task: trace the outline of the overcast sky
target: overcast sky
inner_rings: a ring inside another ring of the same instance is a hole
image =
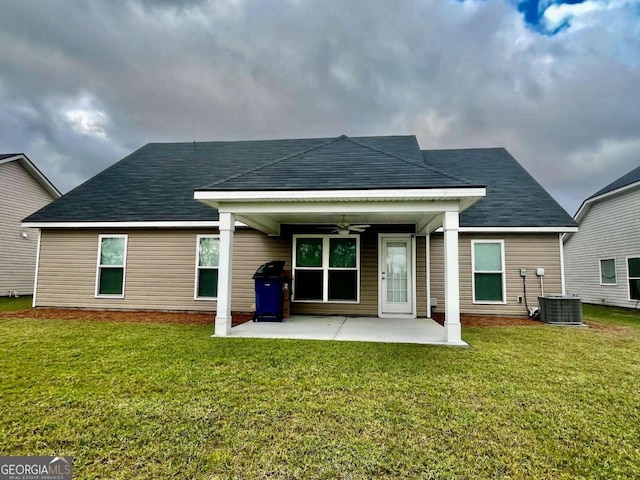
[[[0,153],[25,152],[64,193],[147,142],[158,141],[189,141],[403,134],[416,134],[423,149],[504,146],[573,215],[583,199],[640,164],[640,0],[536,1],[497,0],[475,1],[419,0],[289,0],[181,0],[80,1],[0,0]]]

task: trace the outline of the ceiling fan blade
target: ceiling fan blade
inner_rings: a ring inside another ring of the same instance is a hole
[[[368,228],[372,225],[362,224],[358,224],[354,225],[351,225],[351,228],[361,228],[363,229]]]
[[[352,226],[347,230],[354,232],[357,232],[362,233],[360,232],[365,232],[365,229],[363,228],[359,228]]]

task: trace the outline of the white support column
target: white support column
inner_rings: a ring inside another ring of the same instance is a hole
[[[460,303],[459,286],[459,244],[458,240],[459,222],[459,212],[445,212],[443,221],[444,241],[444,250],[445,296],[445,334],[447,343],[461,343]]]
[[[565,279],[564,256],[564,248],[563,235],[561,232],[559,235],[559,242],[560,260],[561,282],[561,292],[563,296],[566,295]]]
[[[426,284],[427,306],[427,317],[432,318],[431,293],[431,287],[430,283],[431,279],[430,253],[430,233],[427,233],[425,237],[426,274]]]
[[[232,322],[231,309],[231,302],[232,298],[231,289],[232,284],[233,252],[233,242],[235,227],[235,221],[234,214],[230,213],[219,213],[219,220],[220,241],[219,250],[218,291],[217,305],[217,309],[215,321],[215,336],[225,336],[229,334]]]

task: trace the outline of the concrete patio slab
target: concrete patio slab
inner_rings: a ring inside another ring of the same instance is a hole
[[[293,316],[281,322],[247,322],[232,328],[228,337],[241,338],[268,338],[375,342],[390,343],[407,343],[466,346],[465,342],[452,344],[445,341],[445,331],[443,327],[432,319],[419,318],[413,319],[395,318],[330,316]]]

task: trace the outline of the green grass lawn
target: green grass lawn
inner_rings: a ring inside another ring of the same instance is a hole
[[[26,310],[31,308],[32,304],[32,296],[21,296],[17,298],[13,297],[0,297],[0,312],[16,311],[21,310]]]
[[[74,478],[144,479],[195,478],[628,478],[640,476],[640,313],[626,313],[623,327],[609,330],[542,326],[523,327],[465,328],[462,335],[471,348],[339,342],[210,338],[211,326],[166,325],[38,320],[0,320],[0,455],[74,455]],[[611,311],[588,307],[584,313],[589,319],[617,323]]]
[[[594,321],[601,323],[616,325],[620,325],[640,327],[640,310],[636,310],[621,308],[596,305],[591,305],[585,304],[583,307],[583,314],[585,322]]]

